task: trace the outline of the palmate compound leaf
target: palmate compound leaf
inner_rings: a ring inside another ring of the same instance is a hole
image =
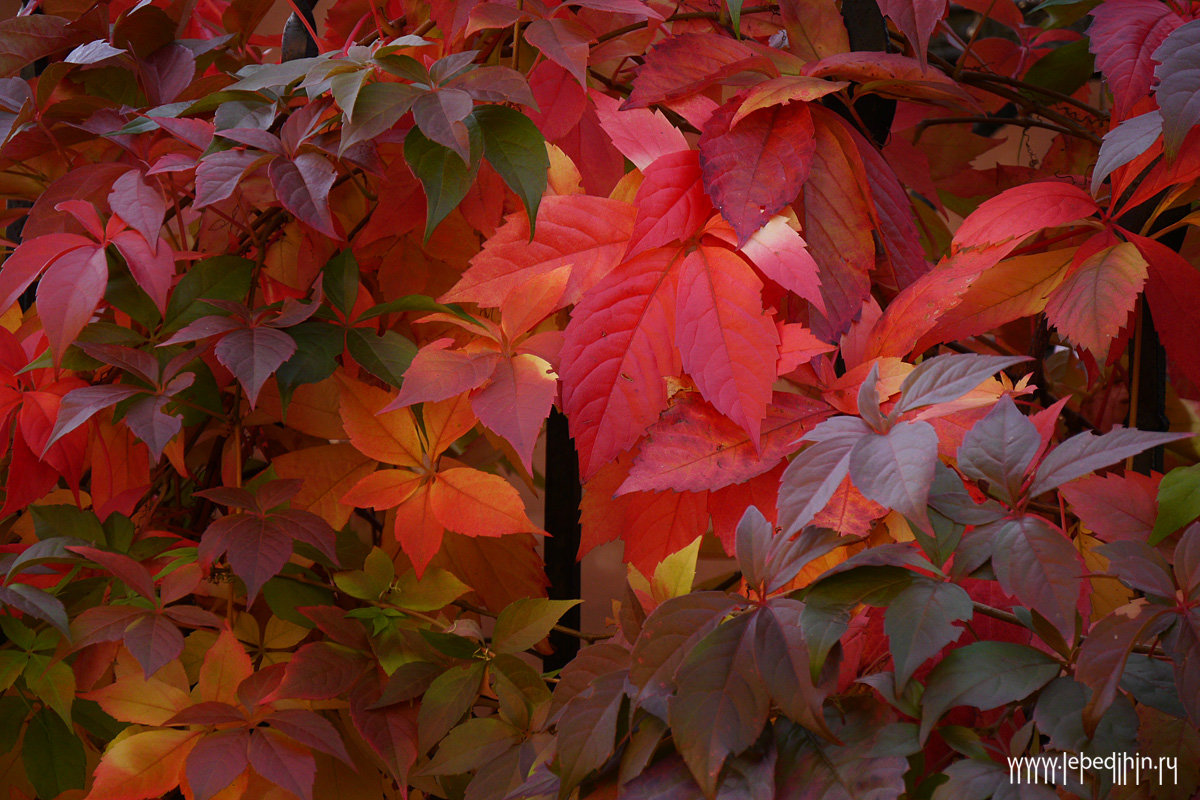
[[[1099,360],[1106,358],[1112,340],[1126,322],[1147,277],[1147,261],[1132,243],[1124,242],[1097,252],[1068,274],[1061,284],[1050,293],[1046,307],[1046,318],[1063,334],[1073,342],[1089,350]]]
[[[418,127],[413,127],[405,138],[404,147],[405,160],[421,183],[427,200],[425,234],[426,242],[444,218],[459,205],[475,180],[484,150],[483,136],[473,116],[468,116],[464,122],[468,130],[471,159],[467,163],[454,151],[429,139]]]
[[[575,306],[565,333],[561,356],[563,403],[579,451],[581,475],[586,480],[611,459],[634,443],[644,430],[657,419],[667,400],[664,376],[677,375],[682,365],[675,344],[675,291],[683,255],[674,249],[655,249],[622,264],[606,276]]]
[[[963,705],[985,710],[1023,699],[1043,686],[1059,674],[1061,666],[1057,660],[1041,651],[1022,644],[991,641],[980,641],[953,650],[930,672],[922,700],[923,706],[919,740],[924,741],[943,713],[956,706]]]
[[[717,110],[704,127],[699,144],[700,162],[704,185],[715,206],[732,226],[741,245],[798,195],[807,177],[816,146],[813,122],[807,103],[797,102],[764,108],[753,112],[734,125],[732,121],[741,105],[741,98],[735,98]]]
[[[721,768],[729,755],[738,753],[750,746],[759,736],[768,719],[770,697],[756,667],[754,644],[756,613],[739,615],[720,625],[696,644],[685,656],[676,673],[676,694],[670,703],[669,720],[677,748],[706,796],[713,796]]]
[[[782,476],[778,499],[779,521],[785,535],[791,535],[807,525],[825,506],[849,472],[850,455],[858,441],[871,433],[871,429],[858,417],[841,416],[825,421],[804,437],[813,443],[792,460]]]
[[[677,286],[675,338],[684,368],[693,378],[702,395],[720,411],[744,429],[754,441],[758,440],[776,376],[776,365],[779,354],[779,334],[772,317],[763,310],[761,282],[742,258],[730,250],[702,245],[684,258]]]

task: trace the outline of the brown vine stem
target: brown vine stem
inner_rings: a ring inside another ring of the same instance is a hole
[[[607,634],[588,634],[573,628],[560,625],[554,625],[553,630],[589,643],[610,638]],[[462,610],[496,619],[497,615],[485,608],[462,600],[457,600],[453,604]]]
[[[1040,128],[1050,130],[1068,135],[1079,136],[1079,132],[1057,124],[1030,118],[1008,118],[983,115],[963,116],[934,118],[923,120],[917,124],[917,136],[927,128],[935,125],[956,124],[988,124],[1011,125],[1026,128]]]
[[[1015,88],[1019,90],[1029,91],[1074,107],[1100,120],[1105,120],[1109,119],[1109,114],[1098,108],[1062,92],[1028,83],[1018,79],[977,70],[963,70],[959,79],[963,83],[974,85],[987,89],[989,84],[999,84]]]

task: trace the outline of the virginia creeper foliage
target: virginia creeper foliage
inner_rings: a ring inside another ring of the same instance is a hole
[[[779,0],[343,0],[280,37],[262,24],[273,0],[41,0],[0,22],[0,185],[7,231],[0,274],[0,778],[11,798],[50,800],[443,798],[447,800],[1190,797],[1200,788],[1200,400],[1198,187],[1200,164],[1200,4],[1154,0],[878,0]],[[539,552],[545,421],[555,407],[566,417],[582,475],[582,552],[618,541],[628,573],[602,631],[565,631],[559,622],[580,600],[550,600]],[[1123,783],[1101,770],[1013,787],[1008,756],[1119,753],[1178,759],[1174,781]],[[542,671],[555,627],[587,643],[561,672]]]

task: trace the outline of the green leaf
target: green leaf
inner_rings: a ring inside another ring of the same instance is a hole
[[[66,791],[84,788],[87,774],[85,754],[82,743],[73,732],[58,716],[43,708],[34,714],[26,728],[22,750],[22,757],[27,777],[40,798],[53,798]]]
[[[894,597],[913,583],[914,573],[902,567],[890,565],[865,565],[834,574],[819,580],[808,589],[803,598],[808,605],[826,608],[841,608],[848,609],[861,604],[876,606],[887,606]]]
[[[403,381],[403,374],[408,368],[416,354],[417,348],[412,342],[397,332],[389,330],[380,335],[364,328],[352,328],[347,333],[346,339],[347,347],[352,357],[367,371],[392,386],[399,387]]]
[[[418,579],[411,568],[399,578],[394,589],[385,599],[403,608],[421,612],[435,611],[443,608],[472,589],[446,569],[431,567]]]
[[[71,708],[74,698],[76,687],[75,675],[70,665],[63,661],[54,661],[51,656],[36,654],[30,656],[24,670],[24,679],[31,692],[57,713],[69,724],[71,720]]]
[[[944,713],[955,706],[966,705],[982,710],[987,710],[1023,699],[1042,687],[1059,674],[1062,666],[1055,658],[1029,646],[1007,642],[981,641],[951,651],[929,674],[924,695],[920,739],[924,742],[932,728]]]
[[[431,683],[422,700],[418,716],[419,748],[421,752],[426,752],[446,735],[473,706],[479,695],[485,671],[484,661],[450,668]]]
[[[279,367],[275,374],[285,409],[294,389],[299,385],[319,382],[332,375],[337,366],[337,356],[341,354],[343,347],[343,330],[337,326],[317,321],[308,321],[287,329],[285,333],[295,341],[296,349],[293,355]]]
[[[1190,522],[1200,515],[1200,463],[1187,467],[1180,467],[1172,470],[1163,477],[1158,490],[1158,513],[1149,543],[1155,546],[1172,533]]]
[[[492,688],[498,699],[501,717],[520,730],[539,729],[545,722],[552,696],[542,676],[518,657],[508,654],[497,654],[489,664]]]
[[[546,191],[549,162],[544,138],[534,123],[518,111],[502,105],[487,105],[476,108],[472,115],[482,132],[485,157],[505,182],[522,200],[530,222],[530,236],[532,241],[535,230],[536,217],[541,198]]]
[[[741,39],[740,26],[740,18],[743,4],[742,0],[726,0],[726,4],[729,12],[730,20],[730,25],[737,38]]]
[[[31,506],[29,510],[33,514],[35,533],[40,540],[48,541],[62,537],[70,537],[92,543],[102,544],[106,538],[100,522],[93,511],[84,511],[72,505],[51,505]],[[79,541],[65,544],[79,544]]]
[[[456,775],[479,769],[517,744],[521,737],[518,731],[500,719],[491,717],[471,719],[451,730],[439,746],[437,752],[422,774],[428,775]]]
[[[27,653],[16,650],[0,650],[0,694],[10,688],[25,668],[29,657]]]
[[[964,629],[953,625],[953,621],[969,621],[973,615],[974,608],[970,596],[956,584],[925,580],[918,580],[894,598],[885,613],[885,626],[894,660],[897,686],[902,690],[914,671],[946,645],[957,640]]]
[[[360,272],[352,250],[346,249],[333,256],[326,264],[322,272],[322,285],[325,296],[335,308],[348,318],[357,299]]]
[[[593,682],[589,688],[566,704],[558,723],[557,753],[562,789],[560,797],[583,781],[587,775],[605,764],[614,751],[620,711],[625,697],[626,674],[618,672],[604,676]]]
[[[1095,57],[1089,50],[1090,41],[1085,37],[1058,47],[1039,60],[1029,69],[1024,78],[1027,83],[1067,94],[1072,94],[1085,84],[1092,76],[1095,70]]]
[[[161,320],[159,312],[152,299],[136,282],[127,270],[114,270],[110,268],[110,277],[105,290],[105,300],[147,328],[153,330]]]
[[[315,626],[310,619],[296,610],[300,607],[330,605],[336,604],[333,593],[325,588],[287,579],[283,575],[267,581],[262,588],[262,594],[274,614],[284,620],[310,629]]]
[[[480,325],[479,321],[466,312],[459,306],[455,304],[441,304],[426,295],[413,294],[373,306],[358,317],[355,322],[362,322],[387,314],[408,311],[422,311],[451,313],[473,324]]]
[[[566,612],[582,601],[576,600],[550,600],[542,598],[524,598],[514,602],[502,610],[497,619],[494,630],[492,647],[496,652],[515,653],[528,650],[547,637],[553,627]]]
[[[360,88],[353,103],[352,113],[345,114],[346,121],[343,125],[339,153],[343,153],[354,144],[371,139],[392,128],[424,92],[410,85],[388,82],[374,82]]]
[[[427,138],[417,127],[412,128],[404,140],[404,157],[423,186],[427,200],[426,223],[424,238],[426,243],[439,223],[458,206],[475,180],[484,148],[484,139],[478,125],[469,116],[465,121],[468,130],[471,159],[470,164],[464,163],[463,159],[452,150]]]
[[[168,301],[164,323],[164,332],[173,332],[202,317],[213,313],[213,306],[203,302],[204,298],[243,301],[251,288],[254,266],[254,262],[234,256],[218,256],[196,262],[189,268],[173,291]]]
[[[362,600],[376,600],[389,588],[394,578],[394,566],[392,560],[379,547],[374,547],[367,556],[362,570],[354,570],[337,573],[333,576],[334,583],[342,591],[351,597]]]

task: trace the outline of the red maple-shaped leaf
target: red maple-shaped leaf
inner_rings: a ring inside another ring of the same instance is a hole
[[[563,306],[577,303],[583,294],[619,263],[626,248],[634,222],[635,207],[624,202],[585,195],[555,195],[543,198],[537,216],[536,232],[531,242],[527,215],[522,213],[512,214],[487,242],[455,286],[439,299],[443,302],[473,302],[486,307],[497,307],[509,295],[532,278],[564,266],[570,267],[570,276],[559,302]]]
[[[721,488],[746,481],[771,469],[795,449],[794,444],[802,435],[832,412],[824,403],[789,394],[776,393],[766,415],[760,441],[752,441],[745,431],[693,392],[673,404],[648,431],[626,479],[617,491],[621,494],[637,491],[698,491]]]
[[[661,112],[649,109],[621,109],[619,101],[594,89],[589,94],[602,128],[617,149],[639,169],[643,171],[656,160],[663,156],[689,149],[689,145],[682,132],[673,126]]]
[[[740,256],[724,248],[703,245],[685,257],[680,272],[677,294],[676,342],[679,348],[683,367],[693,378],[702,395],[720,411],[740,426],[757,442],[774,380],[779,352],[779,334],[772,317],[763,310],[761,294],[762,284],[749,266]]]
[[[1047,319],[1070,340],[1088,349],[1099,359],[1106,357],[1113,338],[1126,322],[1147,277],[1147,263],[1133,243],[1123,243],[1101,250],[1079,264],[1049,296],[1046,306]]]
[[[664,377],[679,374],[681,362],[675,346],[675,290],[683,254],[674,249],[657,249],[646,252],[616,268],[575,307],[565,333],[560,366],[564,406],[580,456],[581,473],[586,479],[619,453],[631,446],[665,406],[667,399]]]
[[[797,102],[759,109],[733,125],[732,121],[742,103],[739,97],[717,109],[704,127],[699,143],[700,162],[705,186],[715,205],[737,234],[739,245],[743,244],[774,215],[797,197],[808,175],[815,146],[813,122],[807,103]]]
[[[697,93],[717,82],[740,72],[755,70],[773,77],[779,74],[773,64],[744,42],[725,36],[708,33],[686,33],[664,40],[647,53],[645,62],[639,69],[634,81],[633,91],[623,107],[633,109],[687,97]]]

